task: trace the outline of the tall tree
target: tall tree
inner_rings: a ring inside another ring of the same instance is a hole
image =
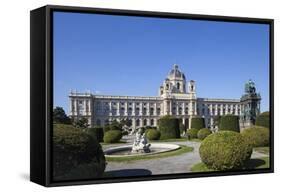
[[[85,118],[83,117],[79,119],[74,122],[74,126],[78,128],[83,128],[81,129],[88,128],[89,127],[88,120]]]
[[[57,107],[53,109],[53,122],[55,123],[70,124],[71,124],[71,120],[66,114],[63,108],[62,107],[58,107],[57,105]]]

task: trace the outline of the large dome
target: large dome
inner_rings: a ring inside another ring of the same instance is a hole
[[[178,65],[176,64],[174,64],[173,68],[169,73],[168,77],[170,80],[173,79],[181,79],[185,80],[185,76],[184,73],[183,73],[178,69]]]

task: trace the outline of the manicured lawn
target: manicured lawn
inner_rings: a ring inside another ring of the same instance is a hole
[[[252,159],[251,159],[248,161],[243,169],[243,170],[252,169],[256,169],[269,168],[269,157],[262,157],[264,158]],[[191,168],[192,173],[193,172],[207,172],[216,171],[211,169],[210,169],[203,163],[201,162],[196,164]]]
[[[181,148],[177,150],[168,152],[162,153],[151,155],[138,156],[120,157],[106,157],[106,161],[123,162],[127,162],[141,160],[154,159],[159,158],[163,158],[167,157],[180,155],[185,153],[193,151],[193,147],[190,147],[181,145]]]
[[[265,157],[257,159],[252,159],[250,160],[247,168],[260,169],[265,168],[269,168],[270,166],[269,157]]]
[[[254,151],[268,155],[269,155],[269,147],[257,147],[253,149],[255,150]]]
[[[203,141],[197,138],[193,138],[195,139],[189,139],[188,141],[198,142],[202,142]]]
[[[120,142],[112,143],[106,143],[102,142],[99,144],[104,145],[110,145],[119,144],[123,144],[127,142],[125,141],[118,141]]]
[[[153,143],[154,142],[175,142],[188,141],[188,138],[186,137],[183,137],[179,138],[171,139],[167,139],[163,140],[165,139],[161,140],[150,140],[149,142]]]
[[[189,139],[186,137],[182,137],[180,138],[172,139],[158,140],[153,140],[155,141],[151,140],[150,142],[178,142],[191,141],[195,142],[199,142],[203,141],[199,139],[194,138],[196,139]]]
[[[194,165],[193,166],[191,169],[192,172],[203,172],[216,171],[208,168],[207,167],[204,163],[200,162],[202,163],[198,163]]]

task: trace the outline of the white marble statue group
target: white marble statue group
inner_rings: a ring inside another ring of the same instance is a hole
[[[137,131],[134,142],[132,148],[132,153],[148,153],[150,152],[150,148],[151,144],[148,143],[144,130],[141,128],[140,127]]]

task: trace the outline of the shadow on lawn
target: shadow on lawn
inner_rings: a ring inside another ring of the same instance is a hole
[[[249,169],[254,169],[263,165],[267,163],[263,160],[261,159],[251,159],[247,161],[245,165],[246,168]]]
[[[149,170],[145,169],[122,169],[122,170],[106,171],[105,173],[105,177],[121,177],[138,176],[143,176],[150,175],[153,173]]]

